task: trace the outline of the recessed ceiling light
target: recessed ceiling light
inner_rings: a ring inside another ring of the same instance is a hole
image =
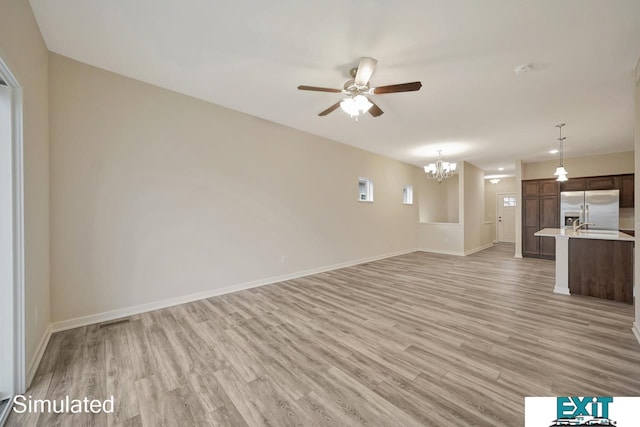
[[[499,171],[503,171],[504,169],[504,167],[502,167],[498,168]]]
[[[554,149],[553,149],[548,152],[551,154],[557,154],[559,151],[560,150]]]

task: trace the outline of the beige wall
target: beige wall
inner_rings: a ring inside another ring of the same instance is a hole
[[[418,228],[418,247],[423,251],[462,255],[492,243],[490,224],[485,224],[484,217],[484,207],[485,195],[483,171],[468,162],[459,162],[457,175],[439,184],[430,181],[420,183],[420,195],[422,199],[420,206],[420,216],[421,222]],[[433,211],[445,216],[449,221],[442,220],[438,221],[433,218]],[[437,211],[433,205],[438,205]],[[457,218],[454,212],[457,208]],[[423,206],[427,208],[425,213]],[[453,220],[462,219],[454,222]]]
[[[49,309],[49,159],[47,51],[29,4],[28,0],[0,0],[0,56],[9,67],[21,85],[23,92],[24,184],[25,240],[25,290],[26,362],[28,368],[33,360],[39,343],[45,333],[50,320]]]
[[[463,255],[464,251],[464,228],[462,224],[458,223],[420,223],[418,227],[418,248],[423,251],[457,255]]]
[[[463,181],[463,204],[460,210],[463,214],[464,236],[464,249],[466,253],[489,244],[492,240],[490,234],[490,225],[485,224],[484,217],[485,188],[484,177],[484,172],[475,166],[467,162],[463,162],[461,178]]]
[[[418,205],[402,205],[402,190],[405,183],[417,187],[418,168],[104,71],[50,53],[51,108],[52,280],[52,321],[60,321],[342,263],[417,248]],[[357,202],[358,177],[368,177],[374,181],[374,203]]]
[[[435,181],[427,179],[422,169],[419,169],[417,180],[419,184],[416,189],[418,196],[419,218],[420,222],[445,223],[459,223],[459,176],[457,174],[439,183]]]
[[[443,187],[445,188],[446,198],[446,222],[451,223],[458,223],[460,216],[460,185],[459,174],[456,174],[442,183]]]
[[[496,206],[497,208],[496,195],[499,193],[516,193],[515,178],[503,178],[496,184],[492,184],[489,180],[485,180],[485,200],[484,207],[485,205],[484,215],[485,221],[490,222],[490,234],[493,241],[497,241],[496,224]]]
[[[564,165],[569,173],[569,179],[574,178],[592,176],[612,175],[630,173],[634,173],[634,151],[599,155],[564,159]],[[522,180],[535,179],[554,178],[553,174],[559,163],[558,159],[549,161],[528,163],[523,163]]]

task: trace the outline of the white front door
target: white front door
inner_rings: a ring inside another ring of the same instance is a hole
[[[497,226],[498,242],[515,242],[515,225],[516,203],[516,193],[501,193],[497,195]]]

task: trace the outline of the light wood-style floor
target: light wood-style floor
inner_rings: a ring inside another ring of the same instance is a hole
[[[11,415],[9,426],[61,425],[174,426],[216,425],[239,426],[333,425],[414,426],[523,426],[524,396],[640,395],[640,347],[630,331],[633,319],[632,307],[594,298],[553,294],[554,262],[513,258],[513,245],[499,245],[468,257],[415,253],[134,316],[128,322],[105,327],[91,326],[54,334],[29,392],[35,398],[100,398],[115,396],[116,413],[107,415]]]

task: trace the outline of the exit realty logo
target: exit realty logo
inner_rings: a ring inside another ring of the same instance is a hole
[[[525,397],[525,427],[587,426],[604,426],[631,427],[640,425],[640,418],[637,409],[640,404],[640,397],[620,397],[588,396],[578,397],[564,396],[560,397]]]

